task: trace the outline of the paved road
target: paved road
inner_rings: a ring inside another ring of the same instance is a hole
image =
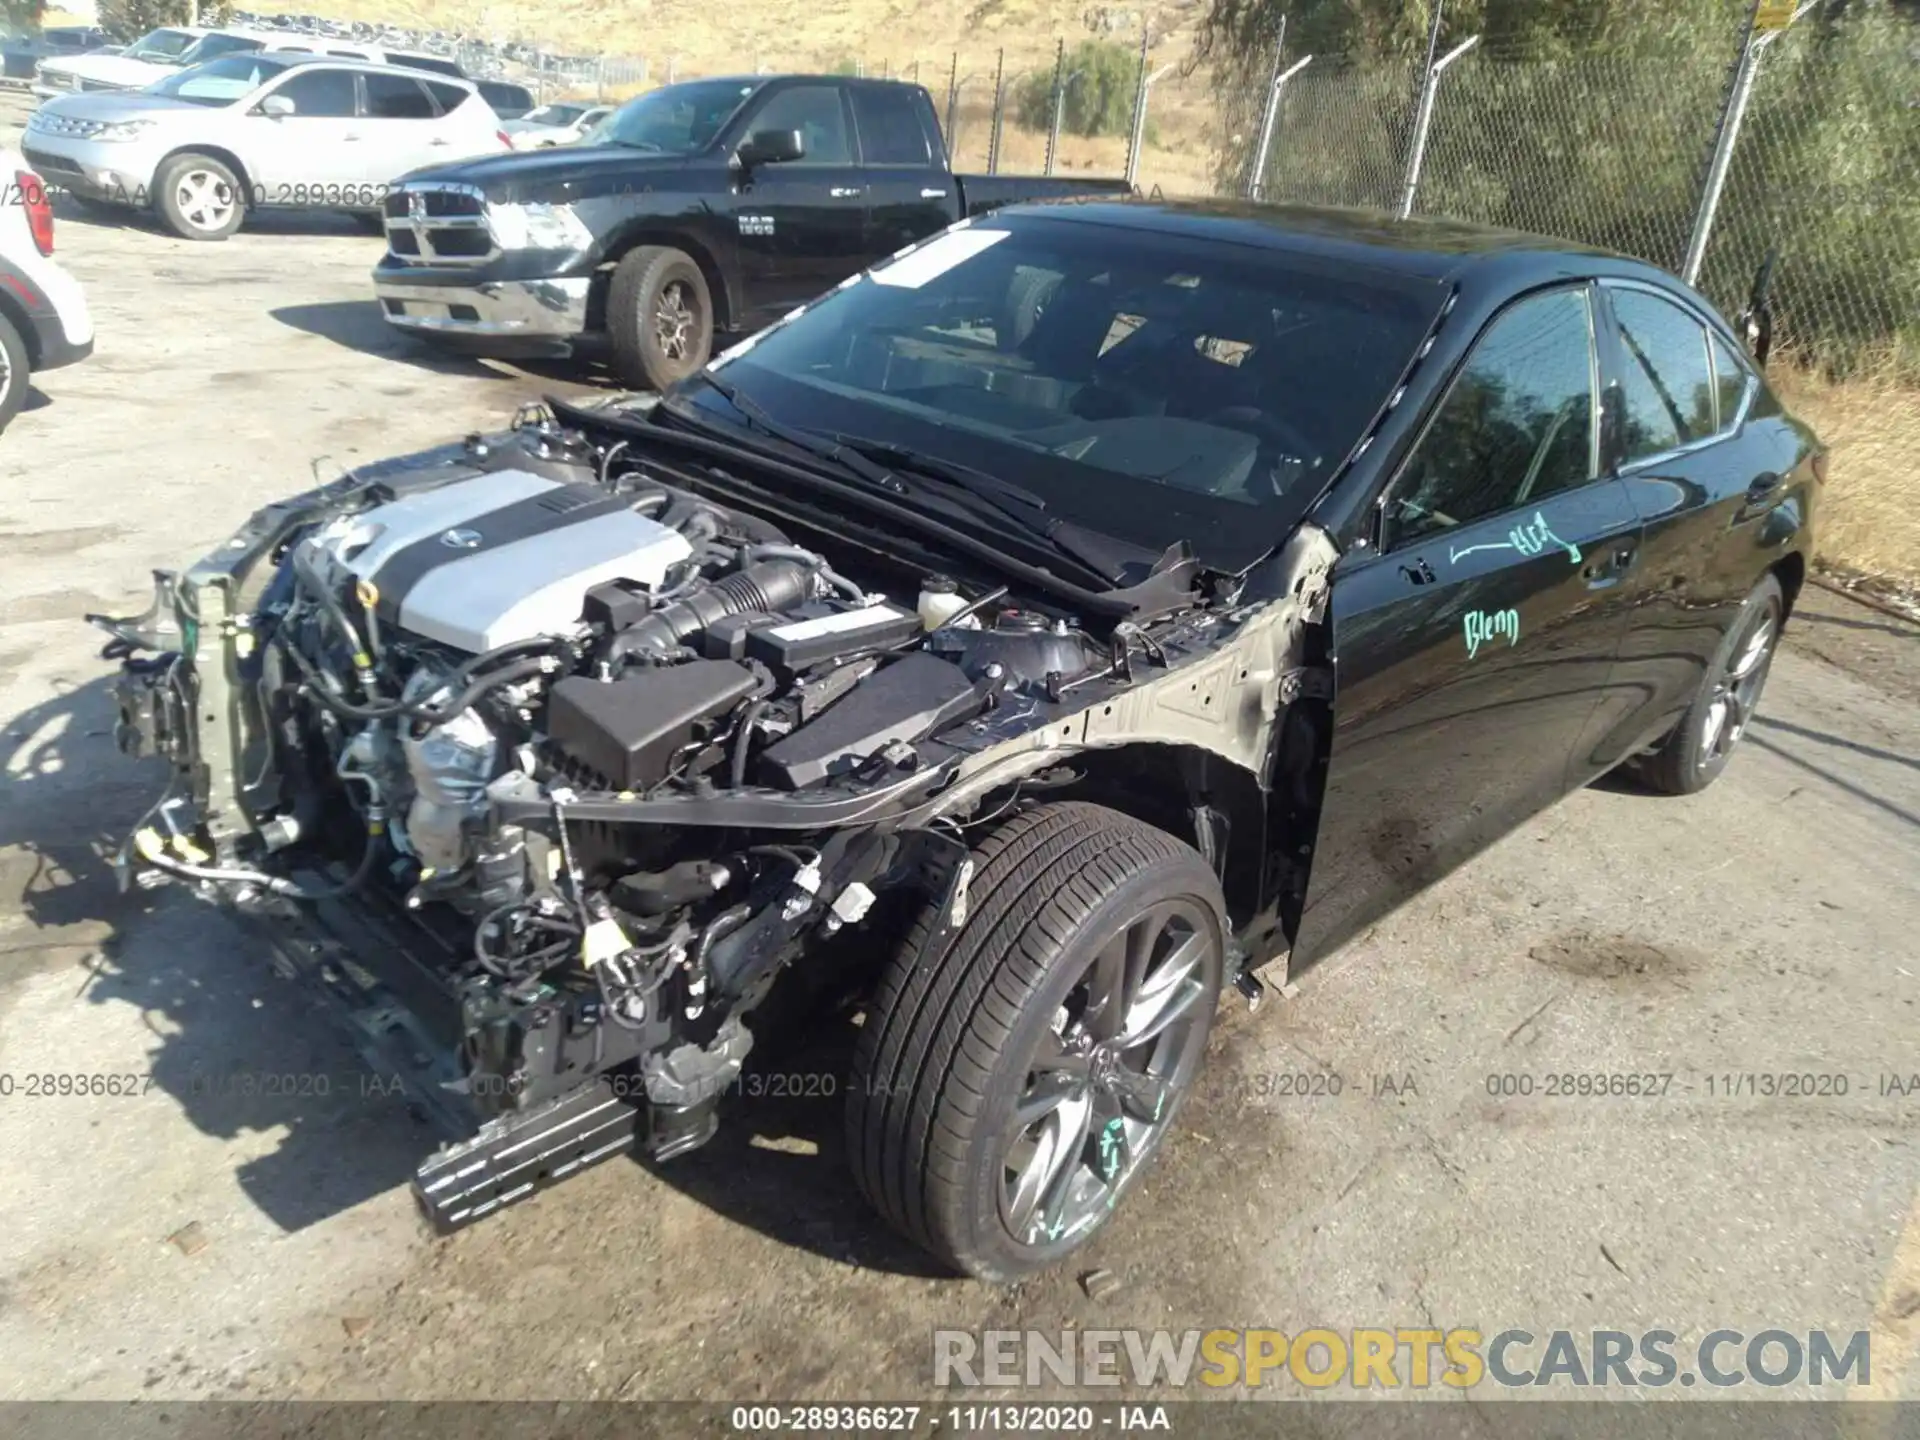
[[[0,446],[0,1071],[131,1075],[146,1093],[122,1098],[0,1098],[0,1397],[252,1396],[849,1397],[920,1394],[928,1386],[933,1327],[1473,1325],[1483,1329],[1875,1329],[1875,1379],[1886,1393],[1911,1374],[1920,1297],[1920,1099],[1880,1095],[1882,1075],[1920,1072],[1920,642],[1882,617],[1824,598],[1776,668],[1763,719],[1720,787],[1687,803],[1602,786],[1575,796],[1365,935],[1286,1003],[1226,1017],[1186,1131],[1084,1265],[1006,1293],[932,1276],[870,1219],[842,1181],[835,1103],[748,1104],[719,1142],[656,1174],[617,1162],[446,1243],[422,1234],[403,1188],[425,1134],[219,916],[172,896],[118,898],[95,854],[148,800],[152,775],[117,759],[84,610],[136,598],[147,566],[195,556],[259,502],[299,486],[317,455],[349,463],[491,423],[553,382],[470,365],[430,364],[389,339],[361,284],[376,243],[337,223],[290,223],[208,247],[73,221],[58,242],[100,311],[100,354],[55,376]],[[1489,1075],[1670,1072],[1667,1094],[1640,1100],[1490,1095]],[[1709,1093],[1709,1076],[1844,1075],[1849,1093],[1794,1099]],[[291,1094],[240,1094],[223,1076],[313,1075]],[[1283,1094],[1300,1071],[1343,1077],[1339,1097]],[[1094,1302],[1075,1276],[1099,1265],[1124,1283]]]

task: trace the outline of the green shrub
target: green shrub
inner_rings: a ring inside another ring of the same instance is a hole
[[[1067,83],[1062,130],[1083,136],[1126,135],[1130,130],[1138,78],[1138,54],[1132,47],[1091,38],[1067,51],[1063,74]],[[1016,84],[1012,101],[1015,122],[1027,130],[1045,131],[1050,128],[1053,104],[1053,72],[1051,68],[1026,75]]]

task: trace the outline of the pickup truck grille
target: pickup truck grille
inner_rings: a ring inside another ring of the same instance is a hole
[[[476,264],[491,259],[498,253],[485,216],[485,197],[475,188],[445,184],[406,184],[389,193],[382,204],[390,256],[409,264]]]

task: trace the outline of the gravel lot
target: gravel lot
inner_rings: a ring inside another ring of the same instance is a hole
[[[119,898],[95,850],[145,805],[154,777],[114,754],[95,639],[78,614],[139,600],[147,568],[196,556],[261,502],[306,484],[310,462],[349,464],[500,422],[517,402],[594,382],[433,360],[388,335],[365,284],[378,244],[337,218],[279,222],[209,247],[63,217],[59,254],[89,289],[101,339],[90,363],[50,375],[0,448],[0,1070],[142,1076],[134,1098],[0,1099],[0,1397],[900,1398],[928,1390],[933,1327],[1326,1326],[1796,1330],[1875,1328],[1875,1390],[1912,1389],[1920,1297],[1920,1098],[1882,1095],[1882,1075],[1920,1073],[1920,631],[1812,593],[1746,750],[1712,793],[1683,803],[1606,785],[1575,796],[1363,937],[1283,1003],[1227,1013],[1185,1132],[1082,1266],[1004,1293],[931,1275],[867,1214],[842,1180],[837,1101],[745,1104],[713,1146],[656,1172],[618,1161],[447,1242],[424,1233],[404,1188],[427,1134],[220,916],[175,896]],[[1659,1099],[1492,1098],[1487,1076],[1565,1071],[1674,1073]],[[1844,1074],[1850,1093],[1811,1100],[1708,1095],[1709,1074]],[[235,1071],[326,1075],[325,1093],[249,1097],[220,1082]],[[1291,1099],[1273,1077],[1305,1070],[1343,1076],[1339,1098]],[[1076,1278],[1098,1266],[1124,1283],[1096,1302]]]

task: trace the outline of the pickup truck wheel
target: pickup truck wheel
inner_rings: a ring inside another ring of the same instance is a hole
[[[1219,883],[1197,851],[1159,830],[1102,806],[1073,802],[1041,806],[998,826],[973,854],[967,914],[956,935],[943,902],[926,906],[882,980],[856,1046],[847,1113],[849,1158],[859,1188],[894,1227],[938,1258],[971,1276],[1004,1284],[1053,1265],[1088,1242],[1158,1150],[1202,1061],[1223,981],[1227,928]]]
[[[1629,768],[1643,783],[1662,794],[1685,795],[1702,791],[1720,775],[1754,714],[1767,679],[1784,620],[1784,595],[1777,578],[1768,574],[1752,591],[1726,634],[1692,705],[1678,726],[1652,754],[1638,758]]]
[[[211,156],[191,152],[168,159],[156,174],[153,204],[163,225],[181,238],[200,241],[223,241],[239,229],[247,210],[243,185],[227,165]]]
[[[683,251],[669,247],[641,246],[628,253],[615,268],[608,291],[607,316],[617,369],[623,381],[661,391],[703,367],[708,359],[714,330],[711,297],[704,276],[696,262]]]
[[[26,343],[16,327],[4,317],[0,315],[0,430],[4,430],[21,410],[30,387],[30,359]]]

